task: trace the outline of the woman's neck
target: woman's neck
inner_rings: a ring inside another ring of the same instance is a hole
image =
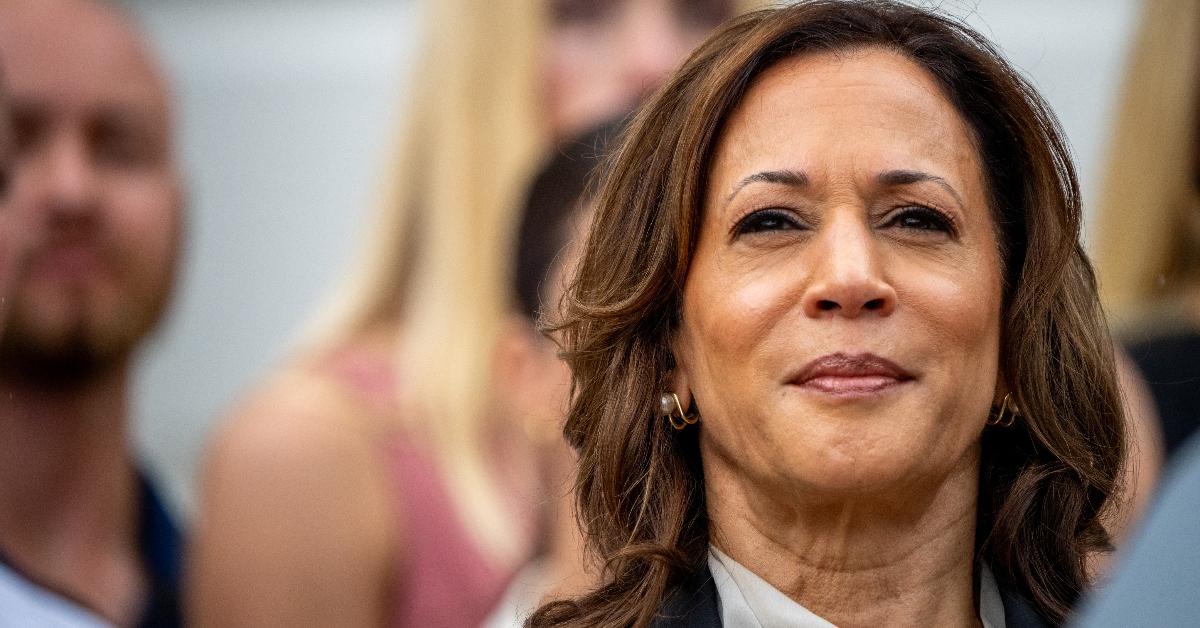
[[[944,481],[922,486],[898,487],[884,497],[860,495],[846,500],[795,491],[782,498],[778,492],[766,494],[751,484],[741,472],[723,468],[722,460],[706,460],[705,477],[712,542],[723,552],[814,613],[840,626],[899,625],[978,625],[973,568],[979,457],[972,453]]]

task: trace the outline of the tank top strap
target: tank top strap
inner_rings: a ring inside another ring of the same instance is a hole
[[[502,596],[514,574],[504,572],[484,556],[470,537],[451,498],[440,467],[423,441],[401,432],[391,442],[388,453],[391,477],[397,494],[397,505],[404,538],[399,551],[394,598],[393,626],[475,626],[482,622]]]

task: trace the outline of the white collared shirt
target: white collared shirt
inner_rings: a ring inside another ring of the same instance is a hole
[[[43,628],[108,628],[112,624],[71,601],[28,581],[5,564],[0,561],[0,628],[26,628],[32,626]]]
[[[835,628],[834,624],[817,615],[784,594],[715,547],[709,546],[708,563],[718,595],[722,624],[730,628],[766,628],[783,627],[806,628]],[[980,588],[980,618],[984,628],[1005,628],[1004,607],[993,575],[985,564],[981,569]]]

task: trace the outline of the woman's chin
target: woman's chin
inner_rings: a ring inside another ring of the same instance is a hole
[[[907,493],[917,486],[938,478],[954,466],[945,448],[929,451],[915,443],[907,443],[892,433],[890,437],[828,440],[813,438],[803,446],[782,454],[774,465],[781,476],[787,477],[799,494],[819,495],[831,499],[895,493]]]

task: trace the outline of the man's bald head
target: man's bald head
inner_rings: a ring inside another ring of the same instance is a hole
[[[145,40],[131,17],[113,4],[96,0],[4,0],[0,5],[0,45],[11,84],[26,85],[37,78],[27,74],[43,66],[69,72],[65,79],[79,86],[116,73],[129,76],[137,76],[146,87],[153,87],[164,108],[168,106],[166,86],[156,62],[147,48]]]
[[[0,340],[0,376],[79,378],[123,360],[161,317],[172,282],[180,227],[180,185],[174,157],[171,108],[165,83],[142,35],[128,16],[111,4],[92,0],[4,0],[0,2],[0,58],[4,59],[14,124],[15,150],[10,207],[30,236],[28,248],[16,261],[9,319]]]

